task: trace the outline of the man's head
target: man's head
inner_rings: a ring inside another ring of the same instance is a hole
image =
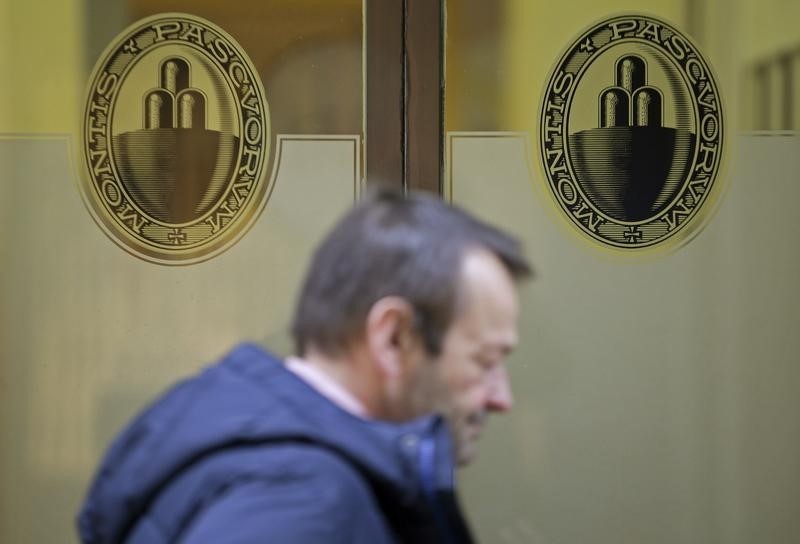
[[[437,411],[448,419],[454,438],[460,464],[472,458],[474,443],[488,412],[508,410],[512,401],[504,360],[516,343],[517,297],[514,282],[529,275],[531,271],[516,239],[431,196],[419,194],[405,196],[389,189],[373,190],[344,217],[317,249],[300,295],[292,330],[299,355],[318,354],[347,366],[349,360],[361,361],[361,397],[369,397],[371,416],[398,421]]]

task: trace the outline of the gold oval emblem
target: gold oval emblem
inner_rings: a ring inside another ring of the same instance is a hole
[[[596,23],[571,44],[553,69],[543,100],[540,117],[540,156],[549,190],[557,204],[576,227],[605,247],[639,251],[659,247],[673,247],[686,241],[701,226],[700,216],[707,216],[709,197],[715,190],[724,148],[723,114],[719,91],[710,67],[694,44],[671,25],[648,16],[623,15]]]
[[[172,13],[141,19],[123,31],[98,60],[90,80],[82,137],[85,172],[82,185],[84,198],[98,223],[117,244],[142,259],[161,264],[189,264],[212,258],[234,244],[254,222],[272,190],[264,175],[269,160],[270,134],[269,111],[261,79],[240,45],[221,28],[196,16]]]

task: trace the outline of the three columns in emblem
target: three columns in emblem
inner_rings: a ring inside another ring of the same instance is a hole
[[[639,126],[660,127],[662,123],[662,94],[657,88],[647,85],[646,62],[641,58],[634,55],[627,55],[618,59],[615,66],[615,72],[616,78],[615,85],[604,90],[600,95],[600,127],[620,127]]]
[[[201,91],[190,87],[190,65],[185,59],[173,57],[163,61],[160,68],[160,87],[147,92],[144,98],[144,124],[146,129],[171,128],[198,129],[205,129],[205,122],[206,100]]]

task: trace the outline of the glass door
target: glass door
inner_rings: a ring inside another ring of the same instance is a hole
[[[591,542],[709,543],[796,542],[800,536],[797,518],[800,465],[798,334],[800,227],[793,205],[800,196],[800,116],[800,34],[791,21],[800,16],[797,7],[785,2],[648,1],[560,2],[447,0],[445,56],[446,198],[523,235],[539,276],[524,292],[521,347],[509,364],[517,403],[511,413],[492,422],[475,468],[463,471],[465,498],[482,541],[548,543]]]
[[[286,329],[300,272],[316,240],[355,199],[362,187],[363,101],[363,6],[361,0],[200,3],[184,1],[83,1],[29,3],[10,0],[0,4],[0,262],[0,542],[63,542],[75,540],[74,519],[93,470],[110,440],[138,409],[178,378],[195,372],[244,339],[263,341],[275,350],[289,352]]]

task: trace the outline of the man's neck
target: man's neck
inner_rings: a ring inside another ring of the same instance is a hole
[[[367,419],[375,417],[378,412],[379,401],[374,383],[374,371],[355,354],[340,358],[331,357],[310,349],[303,357],[289,357],[286,361],[287,367],[292,371],[339,407],[359,417]]]

